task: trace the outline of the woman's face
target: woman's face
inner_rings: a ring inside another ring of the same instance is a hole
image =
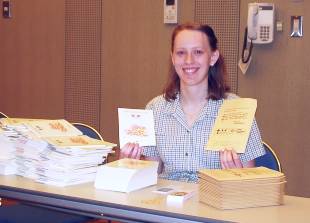
[[[183,30],[176,35],[174,43],[174,49],[171,55],[173,64],[178,75],[180,79],[181,86],[207,86],[208,80],[208,73],[209,67],[214,65],[217,60],[219,56],[218,50],[212,52],[210,47],[208,38],[203,32],[192,30]]]

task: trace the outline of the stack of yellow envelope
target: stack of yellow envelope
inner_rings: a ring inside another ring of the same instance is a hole
[[[263,167],[257,167],[253,168],[234,169],[218,170],[214,170],[204,169],[199,171],[199,201],[220,209],[230,209],[254,207],[264,206],[279,205],[283,204],[283,199],[285,183],[285,176],[283,173]]]

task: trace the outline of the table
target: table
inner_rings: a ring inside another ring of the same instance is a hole
[[[58,187],[37,183],[30,179],[17,176],[0,176],[0,197],[10,198],[43,206],[43,207],[52,208],[98,218],[117,220],[127,222],[167,222],[171,223],[186,222],[261,222],[267,223],[270,222],[274,223],[279,222],[310,222],[310,198],[306,198],[290,196],[285,196],[285,205],[277,206],[229,210],[219,210],[202,203],[198,201],[198,193],[188,200],[181,204],[170,204],[166,202],[166,196],[152,192],[158,187],[172,185],[190,190],[198,190],[198,185],[172,181],[163,180],[159,180],[157,185],[149,187],[136,191],[127,194],[118,192],[107,191],[94,188],[93,183],[82,184],[74,186],[62,187]]]

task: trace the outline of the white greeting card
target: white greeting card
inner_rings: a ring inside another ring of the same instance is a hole
[[[127,143],[139,143],[140,146],[154,146],[156,145],[154,125],[154,121],[153,110],[135,109],[118,108],[119,126],[119,139],[121,148]]]

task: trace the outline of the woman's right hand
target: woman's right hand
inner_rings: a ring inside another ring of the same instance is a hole
[[[141,159],[143,147],[140,147],[138,143],[127,143],[121,148],[120,155],[120,159],[124,158]]]
[[[222,170],[223,169],[239,168],[243,168],[243,166],[240,159],[239,155],[232,149],[225,149],[221,151],[220,152],[220,158]]]

